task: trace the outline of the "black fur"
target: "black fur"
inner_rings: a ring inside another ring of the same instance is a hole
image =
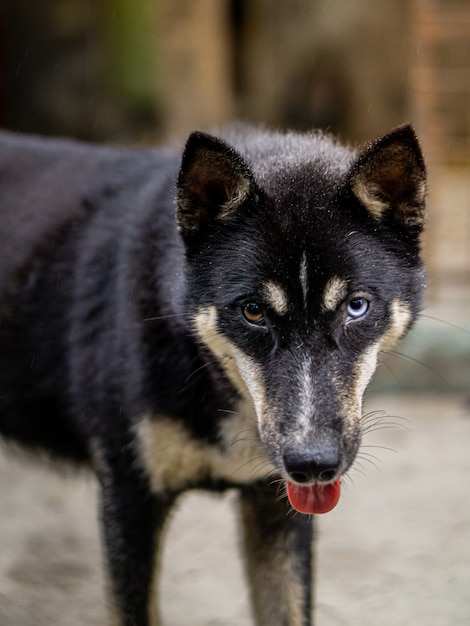
[[[272,481],[288,474],[286,457],[292,450],[301,390],[287,374],[296,371],[304,355],[315,356],[310,373],[316,402],[310,419],[318,436],[293,451],[303,458],[333,450],[343,473],[351,466],[360,443],[360,424],[345,429],[343,394],[354,387],[360,355],[390,329],[392,301],[405,303],[410,312],[407,328],[418,313],[423,285],[419,238],[424,221],[424,163],[412,128],[404,127],[363,148],[358,155],[322,135],[277,134],[244,127],[226,133],[224,141],[198,132],[190,136],[183,157],[168,150],[119,150],[2,134],[0,138],[0,430],[5,437],[56,457],[92,465],[102,486],[102,519],[114,601],[120,626],[153,626],[148,610],[158,540],[167,514],[179,492],[189,488],[240,487],[247,557],[258,626],[309,626],[311,598],[311,518],[288,514],[288,503],[279,497]],[[227,362],[213,354],[196,326],[197,315],[211,306],[217,313],[217,333],[256,364],[270,405],[277,407],[274,444],[260,426],[260,442],[265,448],[266,476],[231,480],[213,472],[189,471],[182,482],[156,489],[135,436],[144,416],[177,424],[196,447],[225,453],[220,429],[239,409],[243,390],[226,371]],[[322,295],[332,275],[346,279],[351,293],[366,292],[371,306],[361,324],[350,324],[346,311],[348,298],[332,311],[322,309]],[[277,316],[260,295],[260,284],[273,280],[289,294],[289,311]],[[261,307],[263,323],[251,325],[241,318],[246,303]],[[309,266],[308,308],[298,276],[304,252]],[[285,569],[274,575],[280,559],[291,568],[293,580],[285,581]]]

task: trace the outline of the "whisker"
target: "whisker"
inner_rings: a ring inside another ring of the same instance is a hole
[[[426,314],[420,312],[419,316],[420,318],[424,318],[439,322],[462,332],[466,334],[470,334],[470,330],[459,326],[451,322]]]
[[[287,494],[286,484],[284,479],[282,478],[277,478],[272,480],[269,484],[274,486],[277,482],[277,487],[276,502],[280,502],[285,499],[288,499]]]
[[[240,415],[240,412],[238,411],[226,409],[218,408],[217,411],[218,412],[233,415]]]
[[[361,468],[356,466],[356,464],[350,468],[350,469],[347,474],[344,474],[341,478],[341,484],[342,488],[345,487],[349,487],[349,484],[355,485],[353,477],[351,476],[351,472],[354,471],[361,475],[361,476],[365,475],[365,471]]]
[[[379,466],[378,461],[374,460],[374,457],[368,458],[370,457],[363,456],[361,455],[358,460],[361,462],[356,468],[358,472],[365,476],[367,474],[364,463],[367,463],[369,467],[371,466],[376,470],[380,470]]]
[[[389,414],[383,410],[377,410],[364,414],[361,420],[361,432],[363,436],[382,430],[398,428],[403,429],[408,429],[407,425],[402,422],[408,422],[409,420],[402,416]]]
[[[373,425],[363,430],[362,433],[364,435],[373,433],[384,430],[391,430],[397,428],[401,428],[402,426],[398,424],[396,424],[390,423],[392,424]]]
[[[249,443],[252,444],[260,449],[260,451],[263,451],[263,448],[261,444],[257,438],[253,436],[254,437],[242,437],[240,436],[233,440],[230,444],[230,448],[232,448],[237,444],[245,443]]]
[[[450,382],[435,369],[424,362],[411,356],[397,351],[391,350],[385,350],[384,353],[412,362],[419,365],[423,367],[433,374],[443,382],[450,390],[454,389]]]
[[[285,482],[283,478],[279,476],[279,472],[276,468],[272,468],[267,475],[266,478],[269,479],[268,486],[271,486],[277,483],[278,483],[278,490],[283,487],[283,486]],[[271,476],[276,476],[276,478],[274,478],[270,479]]]
[[[389,362],[382,360],[378,362],[377,369],[380,367],[381,368],[386,368],[394,381],[396,383],[399,379],[395,371]]]
[[[379,464],[382,463],[382,459],[378,457],[374,454],[367,452],[363,448],[367,446],[361,446],[353,465],[350,471],[354,471],[362,476],[366,476],[366,472],[364,464],[366,463],[377,471],[381,470]]]
[[[154,317],[142,318],[141,321],[144,322],[157,321],[176,318],[189,318],[189,314],[185,314],[180,313],[176,314],[172,314],[155,316]]]
[[[187,377],[185,381],[185,385],[189,383],[190,380],[200,372],[207,368],[211,366],[216,361],[208,361],[191,372]]]
[[[395,414],[389,414],[388,411],[381,409],[372,410],[365,413],[362,417],[362,421],[365,422],[372,418],[379,419],[394,419],[401,420],[405,422],[411,421],[407,417]]]
[[[392,452],[396,454],[398,454],[398,451],[395,449],[387,446],[379,445],[375,445],[365,444],[362,446],[371,449],[377,449],[384,450]],[[361,454],[364,454],[362,451]]]
[[[285,487],[285,479],[278,475],[273,479],[269,482],[268,486],[274,486],[277,482],[279,488]],[[277,473],[277,469],[273,469],[270,473],[275,474],[273,473]]]
[[[365,452],[362,447],[358,454],[358,458],[365,460],[369,460],[372,459],[377,462],[382,462],[382,459],[381,459],[374,454],[373,454],[369,452]]]
[[[409,430],[409,427],[405,424],[387,419],[385,420],[379,420],[372,422],[366,423],[362,425],[362,435],[364,435],[381,430],[392,430],[394,429]]]
[[[262,470],[263,466],[269,467],[270,465],[269,461],[265,458],[262,458],[261,455],[257,457],[251,457],[244,462],[238,465],[236,469],[232,472],[232,476],[234,476],[244,468],[252,464],[257,458],[261,460],[258,463],[252,467],[252,475],[256,475]]]

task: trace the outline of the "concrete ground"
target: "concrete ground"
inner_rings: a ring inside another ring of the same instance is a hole
[[[316,609],[316,626],[397,626],[457,626],[470,624],[470,506],[469,489],[470,463],[470,413],[464,395],[387,396],[370,393],[367,409],[388,411],[383,425],[392,427],[367,434],[359,461],[343,485],[343,497],[335,510],[318,519]],[[0,626],[101,626],[106,623],[100,548],[95,506],[96,490],[91,477],[62,477],[40,466],[1,455],[0,462]],[[236,495],[232,492],[221,498],[193,493],[183,501],[171,525],[165,552],[162,587],[165,626],[248,626],[252,624],[242,566],[237,550]]]

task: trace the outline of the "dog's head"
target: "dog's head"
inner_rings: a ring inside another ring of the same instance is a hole
[[[360,443],[363,393],[374,371],[380,351],[389,348],[405,334],[418,313],[425,276],[420,258],[420,237],[425,218],[425,166],[413,128],[405,125],[354,153],[319,135],[253,133],[236,150],[225,142],[204,133],[192,133],[187,143],[178,180],[177,222],[186,247],[188,296],[196,335],[218,361],[237,391],[250,397],[255,410],[260,440],[276,469],[293,485],[333,484],[352,465]]]

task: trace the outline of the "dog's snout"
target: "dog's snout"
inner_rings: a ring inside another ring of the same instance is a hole
[[[340,451],[337,447],[329,447],[327,448],[302,451],[290,450],[284,453],[283,460],[285,468],[291,479],[295,482],[301,484],[305,484],[315,482],[327,482],[331,481],[336,477],[341,464]]]

